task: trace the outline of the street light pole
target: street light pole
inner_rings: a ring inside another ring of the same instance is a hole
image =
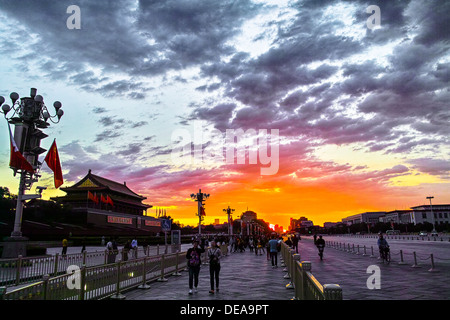
[[[0,95],[0,101],[1,111],[8,123],[15,125],[14,136],[13,138],[18,150],[32,167],[29,171],[10,165],[14,173],[14,177],[18,172],[20,175],[20,180],[16,207],[14,227],[11,236],[8,240],[15,241],[28,240],[22,236],[21,230],[23,210],[23,202],[26,200],[40,198],[45,187],[37,187],[39,194],[33,194],[25,195],[25,190],[30,190],[33,183],[37,182],[40,177],[39,172],[42,164],[38,159],[40,154],[47,151],[40,147],[40,141],[48,136],[39,129],[45,129],[49,127],[48,119],[53,123],[59,123],[60,120],[64,113],[61,107],[61,102],[57,101],[53,104],[56,114],[51,116],[44,102],[44,98],[40,95],[36,95],[37,89],[31,88],[30,93],[30,97],[24,97],[19,100],[19,96],[16,92],[12,92],[10,96],[12,103],[12,107],[4,103],[6,99]],[[15,245],[12,251],[4,249],[3,256],[20,254],[23,249],[23,243],[22,247],[18,249],[19,245]],[[14,111],[8,119],[7,114],[11,111]],[[55,117],[58,121],[52,121]]]
[[[231,217],[232,212],[233,212],[236,210],[229,207],[231,206],[228,206],[228,208],[222,210],[228,215],[228,234],[231,239],[232,234]]]
[[[430,203],[431,215],[432,215],[433,223],[433,231],[431,232],[436,232],[435,225],[435,219],[432,207],[432,204],[431,199],[435,198],[433,196],[429,196],[425,198],[428,199],[429,199]]]
[[[199,217],[199,236],[201,236],[201,223],[203,215],[202,212],[202,208],[204,204],[203,202],[208,198],[209,198],[210,194],[202,193],[200,188],[199,191],[197,194],[190,194],[191,198],[198,202],[198,213],[197,213]]]

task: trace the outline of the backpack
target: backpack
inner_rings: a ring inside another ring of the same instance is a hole
[[[219,263],[218,260],[217,255],[216,257],[217,250],[220,250],[216,248],[212,253],[210,257],[210,263],[211,265],[215,265]]]
[[[189,266],[196,266],[200,265],[200,258],[198,252],[194,250],[192,250],[189,261]]]

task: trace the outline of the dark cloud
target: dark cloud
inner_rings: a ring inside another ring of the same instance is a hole
[[[443,159],[418,158],[418,159],[409,160],[410,165],[411,163],[413,168],[418,170],[418,171],[432,175],[440,176],[442,178],[450,179],[450,161]]]
[[[13,59],[22,71],[36,65],[47,79],[63,82],[106,97],[130,100],[144,100],[152,88],[146,81],[160,75],[164,83],[189,84],[191,79],[181,72],[189,68],[198,68],[196,92],[215,96],[214,100],[193,101],[184,115],[177,115],[183,125],[197,119],[207,121],[223,132],[226,128],[279,128],[282,136],[304,141],[298,153],[302,155],[317,143],[338,145],[358,143],[372,152],[398,153],[406,155],[429,144],[440,146],[448,144],[450,116],[449,112],[448,21],[450,3],[446,1],[333,1],[299,0],[288,5],[294,13],[285,16],[279,12],[264,27],[275,27],[274,33],[259,33],[253,40],[268,39],[272,41],[270,48],[259,55],[238,51],[233,42],[247,20],[276,7],[253,3],[248,0],[207,1],[203,0],[129,1],[78,1],[82,14],[82,30],[66,29],[66,8],[73,3],[67,0],[22,0],[20,6],[10,0],[0,0],[0,11],[8,18],[5,23],[18,31],[0,34],[0,52],[6,54],[5,48],[20,52]],[[110,141],[125,134],[123,129],[145,127],[149,118],[134,121],[105,113],[105,107],[94,107],[91,112],[98,114],[102,132],[96,133],[95,142]],[[120,155],[152,151],[157,156],[171,153],[167,146],[145,146],[134,144],[124,147]],[[378,5],[381,10],[381,28],[372,30],[364,27],[369,16],[365,9],[370,5]],[[392,51],[383,62],[369,53],[371,48],[384,45]],[[347,22],[343,16],[332,14],[344,5],[352,15]],[[380,176],[406,174],[405,168],[397,167],[391,172],[379,172]],[[30,39],[32,50],[23,51],[19,38]],[[289,144],[282,147],[281,154],[291,154],[293,147]],[[424,163],[415,163],[416,167],[428,169]],[[351,170],[345,165],[341,171]],[[294,170],[288,162],[285,167]]]

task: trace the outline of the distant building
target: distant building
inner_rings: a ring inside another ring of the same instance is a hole
[[[305,217],[300,217],[299,219],[295,219],[291,218],[290,221],[289,231],[290,230],[294,230],[298,229],[302,227],[301,224],[302,221],[307,221],[309,220]]]
[[[329,228],[337,226],[339,223],[337,222],[326,222],[323,224],[324,228]]]
[[[252,211],[246,211],[242,213],[241,218],[242,222],[246,223],[255,220],[257,220],[257,213]]]
[[[354,224],[361,223],[374,224],[379,222],[380,217],[382,217],[387,213],[385,212],[364,212],[366,213],[362,213],[350,216],[342,219],[342,222],[348,225],[352,225]]]
[[[124,183],[119,183],[93,174],[90,169],[88,174],[78,182],[69,187],[61,188],[68,195],[61,197],[50,198],[64,206],[71,207],[72,215],[77,217],[79,221],[83,221],[85,225],[97,226],[103,228],[113,228],[116,230],[125,230],[128,232],[133,229],[138,230],[158,232],[161,231],[161,220],[153,217],[146,216],[146,211],[153,206],[141,202],[147,198],[134,192]]]
[[[425,223],[426,222],[438,225],[448,223],[450,223],[450,204],[440,204],[438,205],[434,205],[433,204],[431,208],[430,205],[426,205],[411,207],[411,211],[410,216],[411,222],[415,224]]]
[[[393,211],[387,212],[384,216],[380,217],[379,220],[380,222],[387,223],[406,224],[411,223],[411,216],[412,210],[395,210]]]
[[[307,228],[315,226],[314,225],[313,221],[307,220],[306,221],[302,221],[300,222],[300,226],[303,228]]]

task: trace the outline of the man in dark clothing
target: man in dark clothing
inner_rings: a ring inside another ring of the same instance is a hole
[[[323,255],[323,251],[325,246],[325,242],[321,235],[320,234],[319,239],[316,240],[316,246],[318,247],[319,251],[319,253],[318,253],[322,261]]]
[[[199,273],[201,264],[201,253],[205,252],[204,248],[199,247],[199,243],[198,240],[194,240],[192,248],[189,248],[186,254],[187,263],[189,270],[189,294],[192,294],[193,287],[195,287],[195,292],[197,292],[198,282]]]
[[[292,239],[292,243],[293,247],[296,251],[297,254],[298,252],[298,247],[299,237],[298,239],[296,235],[294,235]]]

